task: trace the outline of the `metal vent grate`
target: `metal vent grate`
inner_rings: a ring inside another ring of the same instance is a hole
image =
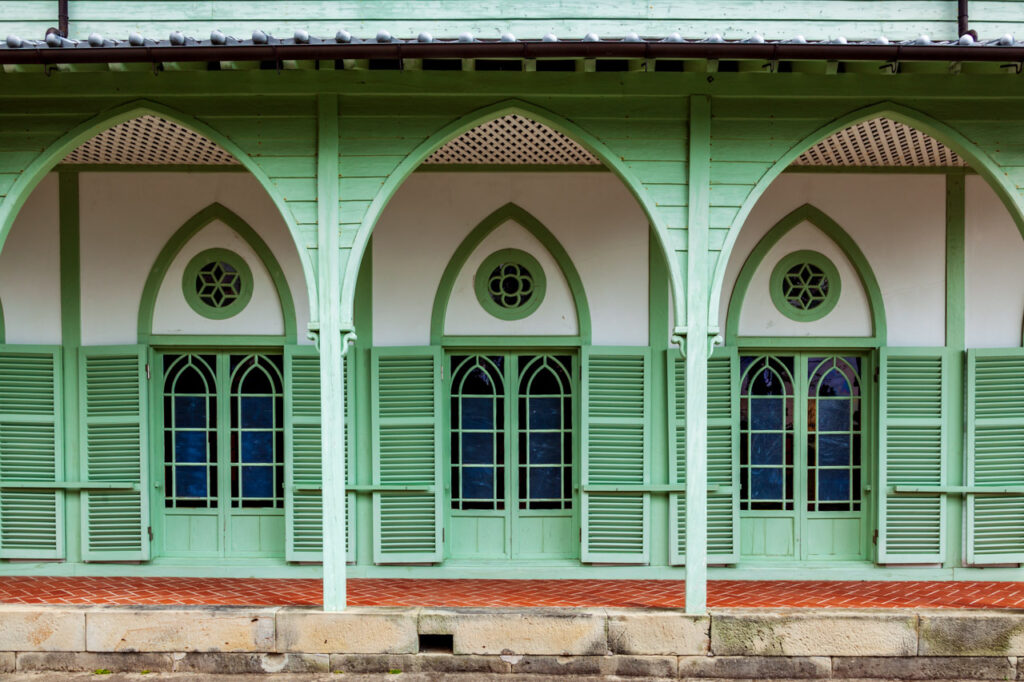
[[[832,135],[803,153],[792,165],[797,166],[905,167],[962,167],[968,165],[957,154],[930,136],[903,123],[880,117],[851,126]]]
[[[184,127],[159,117],[147,115],[126,121],[98,134],[78,147],[64,159],[64,163],[79,164],[171,165],[238,165],[237,160],[229,153],[208,139]]]
[[[423,163],[427,165],[444,165],[448,164],[473,165],[602,165],[599,160],[573,140],[543,124],[518,115],[507,115],[477,126],[449,142],[429,156]]]

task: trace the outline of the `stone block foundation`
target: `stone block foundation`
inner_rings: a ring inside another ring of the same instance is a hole
[[[654,679],[777,679],[1024,680],[1024,614],[1002,611],[724,609],[693,617],[672,609],[534,608],[467,608],[361,607],[330,615],[309,607],[33,607],[0,605],[0,673],[90,672],[103,669],[115,673],[150,672],[251,675],[286,673],[313,675],[339,672],[357,675],[380,673],[445,674],[471,676],[612,676]]]

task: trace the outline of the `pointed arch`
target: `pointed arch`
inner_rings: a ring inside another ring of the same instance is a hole
[[[717,320],[727,265],[739,233],[757,202],[777,177],[808,149],[837,132],[864,121],[883,116],[915,128],[931,136],[950,148],[968,163],[973,170],[986,179],[1004,204],[1024,237],[1024,195],[1020,195],[1003,169],[986,153],[955,128],[921,111],[885,100],[853,111],[822,126],[789,149],[757,182],[747,196],[736,215],[718,258],[711,287],[710,320]]]
[[[541,123],[571,138],[590,152],[617,175],[640,205],[656,235],[668,262],[670,281],[677,319],[683,319],[684,284],[678,259],[674,258],[667,226],[659,217],[656,204],[624,161],[596,137],[579,126],[553,112],[522,100],[509,99],[473,111],[451,122],[433,134],[413,150],[387,178],[366,210],[352,244],[342,286],[342,316],[344,325],[352,326],[356,281],[360,264],[366,252],[370,237],[383,211],[393,196],[405,181],[431,153],[465,132],[481,124],[502,116],[516,114]]]
[[[439,345],[443,336],[449,300],[457,278],[469,258],[486,236],[510,220],[521,226],[541,242],[557,263],[567,282],[573,298],[578,324],[578,334],[582,343],[588,346],[591,340],[591,323],[588,303],[581,279],[570,257],[556,237],[535,217],[517,204],[510,202],[499,208],[483,219],[458,246],[445,268],[436,293],[432,309],[430,335],[432,345]]]
[[[819,229],[835,243],[851,263],[867,296],[872,323],[872,336],[868,338],[877,346],[885,345],[887,337],[886,318],[881,290],[868,261],[853,238],[831,217],[811,204],[804,204],[791,212],[778,221],[758,243],[744,263],[734,288],[728,305],[726,325],[726,345],[735,346],[739,338],[738,329],[742,306],[752,278],[771,249],[790,231],[806,221]]]
[[[237,233],[255,252],[266,268],[273,282],[281,308],[284,323],[285,343],[292,344],[296,342],[296,318],[293,299],[282,269],[272,251],[254,229],[240,216],[221,204],[213,203],[192,216],[169,239],[154,262],[146,281],[140,303],[137,329],[138,343],[147,344],[151,338],[156,299],[170,266],[187,243],[206,226],[215,221],[220,221]]]
[[[157,116],[187,128],[209,139],[234,156],[256,179],[270,197],[288,228],[301,262],[308,294],[312,319],[317,319],[318,304],[317,299],[318,292],[312,263],[296,222],[283,196],[263,169],[253,159],[228,137],[197,118],[151,100],[136,99],[111,108],[80,124],[63,135],[35,158],[20,174],[0,203],[0,251],[2,249],[13,223],[28,197],[44,176],[65,157],[82,143],[101,132],[126,121],[146,115]]]

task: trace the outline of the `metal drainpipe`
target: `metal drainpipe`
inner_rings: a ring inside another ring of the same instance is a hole
[[[970,34],[976,41],[978,37],[976,31],[970,30],[968,22],[968,0],[958,0],[958,37]]]
[[[59,32],[62,37],[68,37],[69,31],[69,0],[58,0],[58,28]]]

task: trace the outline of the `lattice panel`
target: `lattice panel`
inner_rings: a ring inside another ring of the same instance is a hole
[[[423,163],[428,165],[456,164],[471,165],[602,165],[599,160],[573,140],[543,124],[518,115],[507,115],[477,126],[451,141],[433,153]]]
[[[847,128],[832,135],[802,154],[792,165],[797,166],[915,167],[958,167],[967,166],[966,162],[946,146],[926,134],[907,125],[886,118],[880,117]]]
[[[184,127],[159,117],[147,115],[126,121],[98,134],[78,147],[64,159],[64,163],[79,164],[170,165],[238,165],[237,160],[229,153],[208,139]]]

